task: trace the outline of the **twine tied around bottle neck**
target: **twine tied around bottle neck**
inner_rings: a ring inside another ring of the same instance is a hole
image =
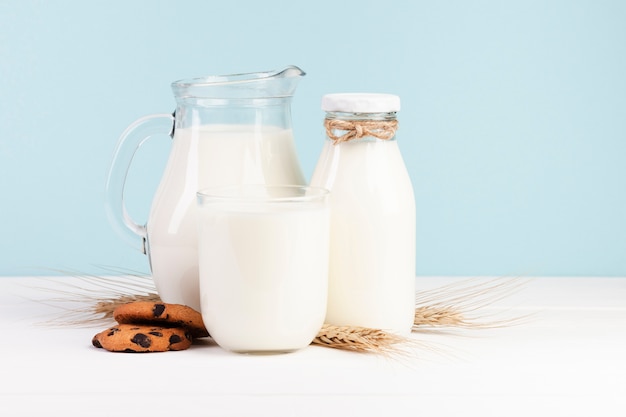
[[[325,118],[324,123],[327,136],[332,140],[334,145],[356,139],[360,139],[364,137],[372,137],[384,140],[389,140],[394,137],[398,127],[398,120],[342,120]],[[333,132],[342,131],[346,133],[337,135]]]

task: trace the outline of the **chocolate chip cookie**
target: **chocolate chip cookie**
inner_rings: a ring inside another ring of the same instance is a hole
[[[174,351],[187,349],[192,343],[192,338],[188,331],[184,328],[128,324],[119,324],[119,325],[111,327],[95,335],[92,340],[92,344],[96,347],[101,348],[114,352],[130,352],[134,353],[147,352],[155,352]]]
[[[114,319],[121,324],[134,324],[151,325],[167,327],[182,327],[188,329],[189,334],[194,338],[208,337],[209,334],[203,322],[201,314],[197,311],[185,305],[145,301],[139,301],[122,305],[116,308],[113,314]]]

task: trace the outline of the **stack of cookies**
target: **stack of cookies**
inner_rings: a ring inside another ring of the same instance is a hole
[[[195,338],[209,337],[209,333],[203,323],[201,314],[192,308],[183,305],[144,301],[139,301],[122,305],[116,308],[113,315],[118,324],[95,335],[92,340],[93,346],[115,352],[156,352],[185,350],[190,346]]]

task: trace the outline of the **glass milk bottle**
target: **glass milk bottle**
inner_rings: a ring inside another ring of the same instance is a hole
[[[327,137],[311,181],[311,185],[329,189],[331,214],[329,288],[326,322],[330,324],[357,326],[382,329],[400,334],[410,334],[415,314],[415,258],[416,240],[415,203],[412,185],[395,137],[397,126],[396,112],[400,110],[400,97],[387,94],[330,94],[322,98],[322,109],[327,113],[324,122]]]

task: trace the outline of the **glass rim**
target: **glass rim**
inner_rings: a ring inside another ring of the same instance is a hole
[[[307,74],[297,66],[291,65],[279,70],[222,75],[215,75],[177,80],[170,84],[176,99],[239,99],[272,98],[287,98],[292,96],[300,78]]]
[[[265,71],[240,73],[221,75],[213,75],[180,79],[171,83],[172,87],[177,88],[196,86],[211,86],[229,84],[249,83],[282,77],[286,78],[307,75],[303,70],[296,66],[291,65],[279,70],[271,70]]]
[[[206,187],[199,190],[196,194],[198,201],[202,203],[209,202],[226,202],[249,203],[292,203],[315,202],[326,198],[331,193],[328,189],[321,187],[302,185],[274,185],[252,184],[245,184],[243,185],[231,185]],[[290,190],[294,192],[293,195],[283,196],[268,196],[267,194],[251,193],[245,193],[246,188],[248,190],[268,190],[283,191]],[[297,189],[301,193],[296,193]]]

